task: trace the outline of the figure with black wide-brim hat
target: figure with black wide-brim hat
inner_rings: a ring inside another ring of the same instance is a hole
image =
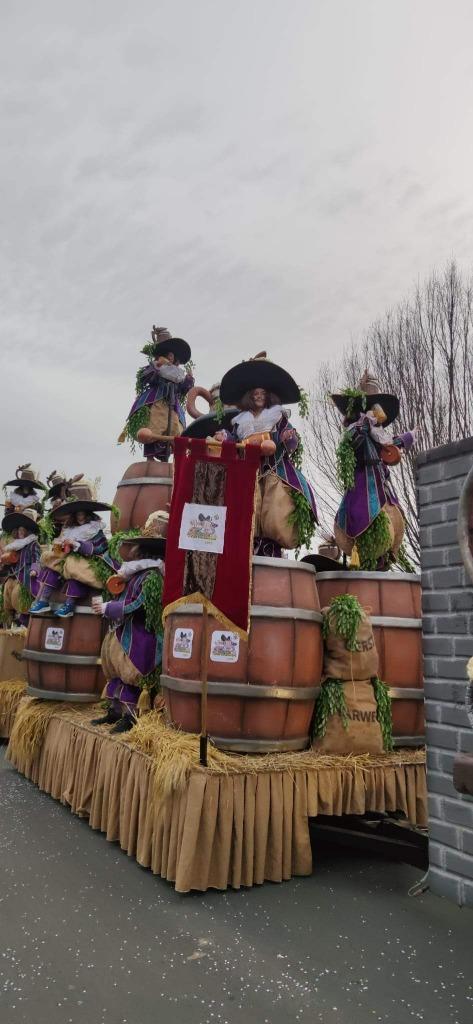
[[[5,482],[4,486],[5,492],[8,487],[14,488],[6,494],[5,505],[6,512],[15,511],[20,511],[27,508],[32,508],[41,515],[43,498],[39,492],[43,492],[43,497],[47,487],[40,481],[38,472],[31,466],[31,462],[21,465],[19,465],[15,473],[15,477]]]
[[[150,342],[141,350],[148,358],[148,364],[138,370],[136,381],[136,398],[128,415],[126,425],[118,440],[121,444],[127,437],[133,444],[137,441],[143,445],[145,458],[168,461],[171,451],[170,444],[159,439],[163,436],[179,436],[185,427],[184,398],[194,383],[193,376],[185,366],[191,361],[191,348],[184,339],[173,337],[167,329],[153,326]]]
[[[3,545],[0,561],[5,571],[6,578],[3,584],[2,601],[2,616],[5,625],[27,626],[32,598],[30,588],[31,569],[40,557],[38,513],[34,508],[24,508],[18,511],[8,511],[2,521],[2,529],[9,538],[7,543]]]
[[[218,431],[215,435],[216,440],[232,440],[245,444],[259,443],[261,450],[261,467],[259,472],[255,508],[254,553],[278,558],[284,549],[297,548],[309,542],[317,519],[315,496],[311,486],[295,462],[301,439],[290,421],[290,413],[284,403],[298,403],[301,396],[299,387],[289,373],[266,357],[266,353],[262,352],[252,359],[239,363],[227,372],[222,379],[220,389],[221,401],[227,405],[235,404],[240,411],[231,419],[231,428]]]
[[[100,511],[110,510],[111,505],[96,500],[94,485],[79,474],[66,484],[64,496],[51,510],[50,518],[58,530],[49,549],[42,553],[36,584],[36,598],[30,610],[31,615],[41,615],[52,614],[50,600],[52,593],[65,585],[65,600],[53,613],[62,618],[73,616],[77,600],[88,597],[95,591],[103,589],[109,576],[114,572],[115,564],[108,552],[108,545],[104,530],[104,524],[98,515]]]
[[[104,616],[110,623],[111,627],[102,644],[101,661],[107,684],[103,694],[106,705],[105,716],[93,720],[93,724],[115,723],[113,732],[122,732],[132,727],[139,712],[150,709],[154,695],[158,689],[162,657],[163,636],[161,596],[163,584],[166,528],[162,513],[149,516],[141,535],[123,540],[120,549],[120,555],[123,561],[118,571],[107,583],[112,599],[104,602],[100,597],[93,598],[92,607],[96,614]]]
[[[337,450],[337,462],[340,482],[345,492],[335,519],[334,532],[336,543],[346,555],[351,555],[351,567],[366,570],[386,570],[397,558],[404,535],[404,519],[390,475],[390,466],[396,465],[415,442],[416,430],[394,434],[392,424],[399,414],[399,400],[396,395],[382,391],[378,381],[366,370],[357,387],[333,394],[331,398],[343,416],[343,434]]]

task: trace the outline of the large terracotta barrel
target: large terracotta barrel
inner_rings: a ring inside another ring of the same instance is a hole
[[[284,559],[253,557],[253,585],[249,642],[240,641],[231,661],[215,660],[214,633],[217,646],[220,637],[229,638],[229,632],[210,616],[208,622],[212,641],[208,663],[208,733],[219,748],[242,752],[259,752],[301,750],[308,746],[310,723],[321,677],[323,654],[320,607],[313,566]],[[188,732],[200,733],[202,605],[190,605],[179,608],[167,617],[165,630],[162,684],[168,719],[176,727]],[[188,630],[193,630],[191,649],[185,656],[177,656],[176,645],[179,637]]]
[[[375,640],[379,656],[379,677],[389,685],[393,704],[393,733],[395,746],[420,746],[425,740],[422,644],[421,594],[420,576],[415,574],[350,571],[330,571],[317,573],[317,584],[322,606],[328,605],[333,597],[343,593],[353,593],[363,605],[370,608]]]
[[[102,640],[107,627],[103,619],[94,614],[89,604],[76,605],[75,614],[70,618],[62,619],[53,615],[31,616],[22,657],[26,661],[28,682],[27,693],[32,696],[52,700],[84,703],[98,701],[105,685],[105,678],[102,673],[100,656]]]
[[[173,463],[150,461],[143,461],[129,466],[122,479],[118,484],[113,503],[120,509],[120,517],[118,521],[112,514],[111,519],[111,533],[143,526],[150,513],[161,510],[167,511],[171,498],[173,474]]]

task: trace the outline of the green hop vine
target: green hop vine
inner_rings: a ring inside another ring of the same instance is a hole
[[[344,430],[336,450],[336,471],[339,482],[344,491],[351,490],[355,484],[355,478],[356,460],[351,437],[349,431]]]
[[[328,609],[323,618],[322,632],[325,640],[331,632],[336,633],[344,639],[347,650],[353,652],[357,650],[356,644],[358,631],[363,617],[363,610],[359,601],[354,595],[342,594],[333,598]]]
[[[341,680],[330,678],[325,680],[321,687],[319,695],[316,702],[312,728],[313,736],[322,739],[325,735],[329,718],[337,713],[340,716],[344,730],[348,728],[349,720],[344,690]]]
[[[377,719],[380,725],[383,741],[384,749],[388,751],[393,749],[392,732],[392,714],[391,699],[388,686],[377,677],[373,677],[371,681],[373,686],[377,708]]]
[[[111,558],[121,563],[123,560],[120,556],[120,547],[124,540],[139,536],[142,532],[138,527],[130,530],[117,531],[108,541],[108,550]]]
[[[142,591],[145,616],[145,627],[148,631],[159,635],[163,635],[162,613],[162,602],[163,578],[158,569],[148,574],[144,582]]]
[[[315,521],[311,505],[305,495],[300,492],[292,490],[292,497],[294,508],[288,517],[288,522],[290,526],[295,526],[298,534],[298,548],[304,546],[309,547],[315,530]]]
[[[360,569],[364,571],[375,571],[380,557],[388,553],[391,547],[392,539],[390,527],[390,521],[387,513],[382,510],[365,531],[356,538],[356,546],[359,558],[360,565]]]

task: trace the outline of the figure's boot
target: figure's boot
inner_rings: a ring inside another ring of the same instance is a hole
[[[117,722],[117,713],[114,709],[111,703],[105,710],[105,714],[98,718],[91,720],[90,723],[92,725],[113,724]]]
[[[111,734],[118,734],[126,732],[132,729],[135,723],[134,719],[127,715],[123,715],[116,724],[110,731]]]

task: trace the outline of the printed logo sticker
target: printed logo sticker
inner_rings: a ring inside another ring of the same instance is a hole
[[[219,554],[223,553],[227,507],[223,506],[214,506],[190,503],[185,503],[182,516],[179,540],[179,548],[187,550],[206,551]]]
[[[190,628],[184,629],[176,629],[173,640],[173,656],[182,659],[190,659],[192,655],[194,629]]]
[[[63,628],[55,627],[48,627],[46,631],[44,644],[45,650],[56,651],[62,650],[65,632]]]
[[[220,662],[233,663],[238,662],[240,638],[238,634],[231,632],[213,631],[211,638],[210,660],[214,662]]]

